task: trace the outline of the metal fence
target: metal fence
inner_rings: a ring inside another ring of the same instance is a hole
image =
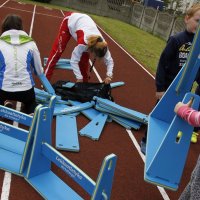
[[[93,14],[114,18],[125,22],[135,26],[143,30],[147,31],[164,39],[167,40],[171,34],[174,34],[181,31],[185,29],[184,22],[182,18],[178,18],[174,15],[154,9],[155,8],[145,7],[139,3],[135,3],[131,0],[53,0],[49,3],[56,5],[58,5],[74,9]]]

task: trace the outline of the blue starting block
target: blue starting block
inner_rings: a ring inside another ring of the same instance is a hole
[[[112,185],[116,163],[117,157],[113,154],[106,156],[104,160],[96,182],[95,182],[87,175],[73,163],[56,150],[51,146],[51,127],[50,120],[48,120],[49,113],[50,111],[45,108],[41,108],[38,120],[38,122],[43,121],[47,122],[46,126],[44,127],[37,123],[38,129],[42,130],[36,133],[34,140],[29,164],[27,172],[25,178],[43,197],[45,199],[59,200],[64,199],[82,200],[83,198],[80,196],[71,188],[66,184],[55,174],[51,170],[51,162],[52,162],[65,172],[70,177],[77,183],[90,195],[91,195],[91,199],[97,200],[106,199],[110,199]]]
[[[199,26],[195,36],[191,50],[186,63],[181,70],[172,83],[168,89],[165,94],[149,115],[147,139],[146,159],[145,166],[145,170],[144,179],[149,182],[158,185],[160,185],[169,189],[177,190],[182,174],[190,142],[193,127],[189,126],[186,122],[182,120],[177,116],[175,116],[174,109],[175,105],[180,101],[188,102],[191,96],[195,96],[195,99],[193,103],[193,108],[198,109],[199,98],[193,94],[184,95],[191,90],[195,78],[200,66],[200,57],[199,59],[200,50],[199,46],[200,40],[200,26]],[[179,142],[176,142],[176,137],[180,130],[183,134]]]
[[[70,63],[70,59],[64,59],[62,58],[61,60],[60,58],[56,64],[55,68],[57,69],[61,69],[72,70],[72,68]],[[48,58],[44,58],[44,65],[45,67],[48,59]]]
[[[7,123],[0,121],[0,169],[2,169],[21,176],[24,175],[24,171],[26,170],[28,163],[33,140],[35,133],[39,131],[36,126],[38,122],[39,111],[42,106],[40,104],[35,110],[34,117],[30,116],[9,108],[2,106],[0,106],[0,116],[7,119],[17,122],[26,126],[29,127],[29,130],[21,129],[23,128],[16,127]],[[55,101],[53,97],[52,96],[52,101],[49,105],[53,107],[54,103],[53,101]],[[50,107],[49,110],[52,112]]]

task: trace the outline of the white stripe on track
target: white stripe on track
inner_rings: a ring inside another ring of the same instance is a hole
[[[143,161],[144,162],[145,162],[145,158],[146,158],[144,154],[141,152],[140,147],[140,146],[137,141],[134,135],[131,130],[126,129],[127,132],[132,141],[136,148]],[[164,200],[170,200],[170,199],[163,187],[157,186],[158,189]]]
[[[11,0],[8,0],[5,2],[1,5],[0,4],[0,8],[4,6],[6,3],[10,1]]]
[[[1,196],[1,200],[7,200],[9,199],[10,189],[12,176],[11,173],[7,172],[5,172],[3,183]],[[35,4],[34,8],[31,24],[31,25],[29,33],[30,38],[32,35],[33,26],[34,22],[35,14],[36,6]],[[16,110],[19,111],[21,110],[21,105],[23,105],[19,102],[17,102],[16,106]],[[13,125],[17,127],[18,127],[19,124],[16,122],[14,122]],[[10,0],[6,1],[3,5],[5,5],[5,3],[6,3]],[[1,5],[0,8],[2,7]]]

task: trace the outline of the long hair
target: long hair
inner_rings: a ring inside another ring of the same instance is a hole
[[[12,15],[8,15],[3,21],[2,25],[2,29],[1,31],[2,33],[9,30],[14,29],[19,30],[23,30],[22,20],[21,17],[17,16],[18,15],[10,14]]]
[[[194,5],[187,10],[186,14],[189,18],[194,16],[195,13],[199,10],[200,10],[200,3],[195,3]]]
[[[104,57],[105,53],[106,55],[107,49],[107,42],[103,41],[102,37],[97,35],[91,35],[93,36],[89,36],[87,40],[88,42],[88,50],[94,53],[97,57],[102,58],[100,57]]]

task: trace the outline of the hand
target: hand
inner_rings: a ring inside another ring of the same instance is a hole
[[[175,113],[177,113],[180,107],[187,105],[181,102],[178,102],[175,107],[174,110]]]
[[[77,79],[76,82],[78,83],[79,82],[83,82],[83,79]]]
[[[106,77],[104,80],[105,85],[106,84],[109,84],[112,80],[112,78],[110,77]]]
[[[177,113],[180,107],[184,106],[191,107],[191,106],[193,102],[193,98],[191,98],[189,102],[188,100],[188,103],[184,104],[185,103],[179,102],[177,103],[174,109],[174,112]]]
[[[156,92],[156,98],[160,100],[165,93],[165,91],[161,91],[163,92]]]

